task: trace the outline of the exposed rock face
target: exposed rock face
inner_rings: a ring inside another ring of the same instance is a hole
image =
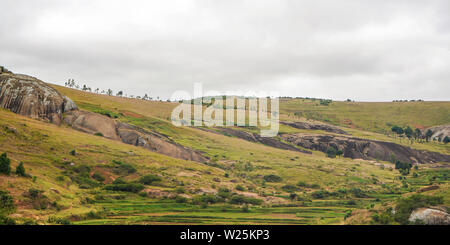
[[[393,154],[396,158],[396,159],[404,162],[417,163],[450,162],[450,155],[446,155],[434,152],[422,151],[417,150],[394,143],[362,139],[343,136],[322,135],[308,134],[286,134],[281,137],[287,141],[305,148],[325,152],[330,147],[344,151],[344,157],[348,157],[354,159],[378,159],[386,161],[390,161]]]
[[[120,139],[117,134],[116,129],[116,125],[115,121],[105,116],[95,113],[84,111],[74,111],[66,114],[64,121],[75,129],[88,133],[93,134],[97,133],[101,133],[104,137],[116,140]]]
[[[242,131],[228,127],[224,127],[220,128],[215,128],[218,130],[227,135],[229,135],[242,139],[252,142],[257,142],[273,147],[286,150],[296,151],[308,154],[310,154],[313,152],[303,150],[289,144],[283,142],[273,137],[262,137],[259,135],[254,133],[250,133]],[[216,131],[208,130],[208,131],[217,133]]]
[[[158,134],[147,132],[134,126],[119,122],[117,122],[110,118],[99,114],[85,111],[71,111],[64,116],[64,121],[75,129],[92,134],[101,133],[104,137],[116,140],[120,140],[125,143],[145,148],[155,152],[177,158],[182,159],[200,162],[205,162],[209,160],[199,153],[191,149],[181,146]]]
[[[413,222],[420,221],[428,225],[450,225],[450,214],[440,210],[429,208],[421,208],[414,210],[411,214],[408,221]]]
[[[305,122],[279,122],[282,124],[296,128],[300,129],[304,129],[321,130],[334,133],[340,134],[349,135],[348,133],[341,129],[335,126],[326,124],[319,123]]]
[[[442,141],[446,136],[450,137],[450,124],[448,125],[442,125],[433,127],[423,130],[422,134],[425,135],[426,131],[429,129],[433,132],[431,139],[439,140],[437,139],[441,138]]]
[[[37,118],[57,124],[60,124],[62,119],[62,113],[77,109],[75,103],[65,96],[61,95],[60,93],[43,82],[33,77],[29,76],[5,72],[3,67],[0,76],[0,107],[11,110],[12,112],[33,118]]]

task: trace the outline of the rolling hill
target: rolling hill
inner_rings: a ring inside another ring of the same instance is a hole
[[[449,113],[450,102],[406,102],[378,103],[334,102],[322,106],[319,101],[307,99],[284,99],[280,100],[281,122],[279,136],[269,139],[256,137],[257,129],[249,127],[213,128],[175,127],[169,122],[171,112],[179,103],[133,99],[100,94],[44,83],[43,87],[61,96],[61,105],[67,105],[65,97],[77,105],[60,111],[61,121],[42,118],[16,114],[13,109],[0,109],[0,154],[4,152],[11,163],[12,172],[8,175],[0,174],[0,189],[5,197],[11,197],[14,201],[13,208],[5,208],[2,215],[22,224],[286,224],[365,224],[378,221],[373,217],[396,205],[399,198],[407,198],[416,193],[433,197],[442,197],[439,207],[448,207],[450,203],[449,165],[450,149],[448,144],[435,141],[415,141],[392,135],[389,131],[392,125],[426,128],[450,123]],[[358,155],[347,153],[354,149],[348,145],[325,141],[325,148],[290,140],[293,136],[304,137],[312,135],[340,139],[350,137],[365,141],[369,150],[385,154],[386,150],[374,146],[376,141],[395,147],[398,159],[418,165],[408,169],[408,173],[400,172],[390,157],[377,157],[362,149]],[[330,146],[342,149],[344,154],[330,157],[328,150]],[[21,176],[13,172],[21,162],[25,168],[26,176]],[[2,82],[13,74],[1,74]],[[178,150],[184,154],[174,154]]]

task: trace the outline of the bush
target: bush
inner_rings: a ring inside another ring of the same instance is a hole
[[[137,171],[135,167],[129,164],[122,164],[120,167],[121,171],[125,172],[129,174],[135,173]]]
[[[31,200],[32,207],[38,210],[48,209],[47,208],[50,204],[51,206],[50,202],[47,197],[43,193],[44,191],[32,188],[31,188],[23,195],[27,197]]]
[[[103,136],[105,135],[101,134],[103,133],[97,132],[93,135],[98,136],[104,137]]]
[[[187,198],[182,196],[178,196],[175,198],[175,202],[178,203],[186,203],[187,202]]]
[[[302,181],[299,181],[297,184],[297,186],[302,187],[316,189],[320,188],[321,187],[317,184],[308,184]]]
[[[92,176],[92,178],[100,182],[106,181],[105,180],[105,179],[102,175],[98,173],[94,173]]]
[[[150,174],[148,175],[142,176],[139,180],[139,182],[145,185],[151,185],[152,183],[161,181],[162,179],[161,177],[154,175]]]
[[[12,219],[6,216],[0,214],[0,225],[16,225],[16,224],[15,220]]]
[[[69,219],[65,218],[59,218],[51,216],[51,217],[48,218],[48,222],[51,223],[65,225],[70,225],[71,223],[71,221]]]
[[[262,202],[262,200],[256,198],[246,197],[242,195],[235,195],[233,196],[232,196],[229,202],[231,204],[247,204],[260,205]]]
[[[332,158],[336,158],[337,152],[335,148],[333,147],[328,147],[326,151],[326,153],[327,157]]]
[[[270,174],[271,175],[266,175],[262,178],[267,182],[281,182],[282,178],[281,177],[276,175]]]
[[[297,191],[298,189],[296,186],[292,185],[285,185],[281,187],[281,189],[287,192],[291,193]]]
[[[119,162],[114,162],[118,165],[114,171],[116,174],[120,174],[123,175],[135,173],[137,171],[135,167],[130,164]]]
[[[144,189],[145,188],[144,185],[135,183],[127,183],[125,184],[111,184],[106,186],[105,188],[106,190],[115,191],[119,191],[128,192],[137,193]]]
[[[245,188],[243,186],[239,185],[238,184],[235,188],[236,190],[241,191],[245,191]]]
[[[75,156],[76,154],[76,150],[71,150],[70,153],[70,155]]]
[[[179,188],[175,188],[177,189],[175,190],[177,194],[182,194],[186,192],[184,188],[182,187],[177,187]]]
[[[225,188],[219,188],[218,192],[218,196],[225,199],[225,198],[229,198],[231,195],[231,191],[229,189]]]
[[[360,198],[368,197],[367,196],[361,189],[357,188],[352,188],[351,190],[350,188],[350,193],[352,193],[355,197]]]
[[[331,194],[327,191],[323,190],[318,190],[320,191],[316,191],[312,193],[311,194],[312,197],[317,199],[321,199],[330,195]]]
[[[23,165],[23,162],[20,162],[18,166],[17,165],[15,173],[19,176],[24,177],[28,176],[27,175],[25,171],[25,169]]]
[[[15,207],[13,197],[9,195],[9,193],[5,191],[1,191],[0,189],[0,214],[9,214],[14,212],[15,211]]]
[[[206,204],[210,203],[212,204],[220,202],[223,202],[223,199],[218,196],[213,195],[209,194],[210,195],[203,195],[197,196],[192,199],[193,204]]]
[[[0,155],[0,173],[3,174],[9,175],[11,171],[11,167],[10,164],[11,162],[9,158],[8,158],[6,153],[4,153]]]

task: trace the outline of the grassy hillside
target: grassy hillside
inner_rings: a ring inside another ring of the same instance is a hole
[[[408,126],[421,129],[433,126],[446,124],[450,124],[450,102],[353,102],[346,102],[334,101],[328,105],[321,105],[319,100],[303,99],[282,99],[280,102],[280,111],[285,117],[283,118],[292,120],[302,117],[330,123],[346,127],[353,128],[380,133],[390,132],[391,127],[394,125],[404,127]]]
[[[387,162],[325,157],[323,152],[304,153],[279,149],[225,135],[187,127],[175,127],[167,120],[175,103],[147,101],[94,94],[53,85],[62,93],[74,100],[80,108],[105,115],[165,135],[173,141],[201,152],[211,159],[211,163],[199,163],[171,158],[134,146],[77,131],[64,125],[58,126],[20,116],[5,110],[0,110],[0,153],[7,152],[13,169],[22,161],[30,177],[0,175],[0,190],[7,190],[15,200],[16,210],[9,215],[19,223],[35,221],[41,224],[54,223],[97,224],[171,224],[175,223],[212,224],[342,224],[353,213],[367,212],[374,213],[391,205],[399,197],[413,193],[421,188],[434,184],[440,186],[437,195],[445,195],[444,205],[450,205],[448,170],[439,168],[440,164],[421,166],[417,169],[412,169],[410,175],[404,177]],[[352,134],[362,137],[391,140],[386,135],[349,128]],[[447,146],[424,144],[418,147],[447,152]],[[301,132],[303,131],[282,125],[281,132]],[[151,175],[151,181],[141,181],[142,176]],[[34,188],[43,192],[32,196]],[[365,223],[371,220],[361,219],[357,223]]]

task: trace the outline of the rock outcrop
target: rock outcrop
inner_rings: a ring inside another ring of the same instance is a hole
[[[115,140],[120,140],[125,143],[142,147],[155,152],[176,158],[200,162],[206,162],[209,160],[198,152],[170,141],[169,139],[156,133],[146,131],[134,126],[116,121],[108,117],[95,113],[77,110],[66,113],[64,120],[67,124],[80,131],[92,134],[97,134]]]
[[[450,214],[440,210],[429,208],[420,208],[413,211],[410,216],[409,219],[410,222],[418,222],[429,225],[450,225]]]
[[[65,96],[61,95],[60,93],[43,82],[33,77],[25,75],[11,73],[2,67],[0,77],[0,107],[7,109],[15,113],[33,118],[40,119],[56,124],[60,124],[62,119],[62,114],[69,111],[77,109],[75,103]]]
[[[431,137],[431,139],[437,140],[440,138],[442,141],[446,136],[449,137],[450,137],[450,124],[446,125],[442,125],[428,128],[422,131],[422,135],[425,135],[428,129],[432,131],[433,133]]]
[[[206,129],[202,129],[204,130],[215,133],[219,133],[219,132],[228,136],[232,136],[238,138],[248,141],[252,142],[256,142],[269,146],[281,149],[287,150],[296,151],[308,154],[312,154],[312,152],[301,149],[294,146],[281,141],[278,138],[274,137],[261,137],[259,134],[246,132],[231,128],[232,127],[222,127],[218,128],[215,128],[217,131]]]
[[[280,123],[288,126],[300,129],[320,130],[335,133],[340,134],[349,135],[348,133],[341,129],[335,126],[322,123],[304,122],[285,122],[281,121]]]
[[[120,139],[117,134],[116,126],[116,122],[110,118],[96,113],[84,111],[80,111],[76,110],[78,111],[73,111],[66,114],[63,121],[70,125],[75,129],[81,131],[92,134],[100,134],[105,137],[116,140]]]
[[[302,147],[308,149],[326,152],[329,147],[333,147],[336,149],[342,150],[344,157],[348,157],[354,159],[377,159],[386,161],[390,161],[393,155],[397,160],[412,163],[425,163],[446,162],[450,162],[450,155],[446,155],[435,152],[422,151],[413,149],[408,147],[390,142],[386,142],[371,140],[342,136],[327,135],[305,134],[286,134],[281,136],[286,141]]]

